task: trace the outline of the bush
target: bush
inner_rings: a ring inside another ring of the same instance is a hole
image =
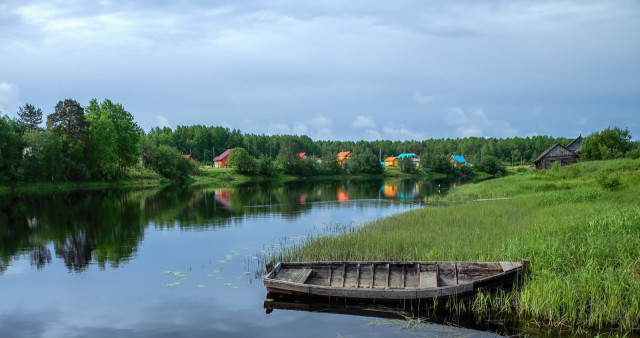
[[[475,176],[475,171],[469,166],[462,166],[464,167],[460,167],[459,170],[461,175],[467,177],[471,177]]]
[[[353,154],[347,163],[347,168],[348,174],[382,174],[384,170],[377,157],[370,151],[366,151],[363,153],[357,154]]]
[[[251,156],[248,153],[245,149],[241,148],[235,148],[230,151],[229,156],[229,165],[236,168],[237,172],[244,174],[253,175],[258,172],[258,165],[256,160]]]
[[[621,182],[619,177],[618,176],[610,175],[604,172],[601,172],[597,177],[596,179],[598,183],[603,189],[613,191],[618,190],[621,185]]]
[[[191,161],[183,157],[177,149],[173,147],[165,145],[157,146],[149,140],[143,139],[142,144],[143,161],[147,167],[155,171],[164,177],[171,180],[178,181],[184,181],[188,179],[190,174],[194,171],[195,166]]]
[[[442,155],[436,155],[434,156],[423,156],[420,161],[422,168],[427,168],[432,171],[435,172],[449,175],[455,172],[455,168],[451,163],[448,156]]]
[[[600,132],[593,133],[584,139],[581,151],[580,150],[581,157],[585,160],[600,160],[613,159],[625,157],[626,153],[632,150],[634,145],[631,141],[631,135],[627,129],[623,130],[617,127],[612,128],[608,127],[608,128]]]
[[[498,159],[492,156],[485,156],[482,160],[479,169],[487,173],[498,177],[506,175],[506,169],[501,164]]]

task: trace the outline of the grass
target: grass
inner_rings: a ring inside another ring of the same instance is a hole
[[[519,289],[493,295],[480,294],[469,302],[453,306],[481,313],[497,310],[509,315],[518,315],[555,328],[588,329],[604,329],[615,328],[625,333],[640,330],[640,160],[624,160],[585,162],[565,167],[542,171],[521,168],[507,177],[459,187],[443,200],[427,201],[427,207],[376,221],[359,230],[335,237],[330,236],[318,237],[303,246],[287,250],[279,260],[413,260],[518,261],[522,258],[531,259],[531,273],[527,282]],[[479,199],[489,200],[484,202],[471,202]]]

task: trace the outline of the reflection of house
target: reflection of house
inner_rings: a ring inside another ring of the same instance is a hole
[[[397,158],[400,159],[406,158],[411,160],[413,165],[414,166],[418,166],[420,161],[420,157],[413,153],[405,153],[398,155]]]
[[[389,167],[398,166],[398,163],[399,161],[397,157],[389,156],[391,157],[387,157],[384,161],[384,165],[385,167]]]
[[[383,192],[385,197],[396,197],[397,193],[397,186],[389,185],[390,184],[385,184],[383,187]]]
[[[577,162],[581,159],[577,153],[581,148],[582,137],[580,136],[574,140],[566,147],[565,147],[558,143],[554,144],[542,153],[534,162],[536,169],[550,169],[554,162],[561,166],[572,164]]]
[[[302,159],[306,159],[310,157],[304,152],[300,152],[302,153],[298,153],[297,156],[298,156]]]
[[[346,152],[342,152],[338,153],[337,157],[337,161],[339,165],[343,165],[348,161],[352,154],[352,152],[348,151],[344,151]]]
[[[213,159],[214,165],[214,167],[219,168],[227,167],[229,166],[228,161],[229,154],[231,150],[232,149],[227,149],[221,154]]]
[[[466,166],[470,166],[472,164],[467,163],[463,155],[452,155],[450,160],[453,166],[458,167]]]
[[[231,209],[231,204],[229,198],[231,194],[232,190],[224,190],[220,189],[215,192],[214,198],[215,200],[216,201],[228,209]]]
[[[349,196],[348,195],[342,188],[338,188],[337,191],[337,197],[340,202],[345,202],[349,200]]]

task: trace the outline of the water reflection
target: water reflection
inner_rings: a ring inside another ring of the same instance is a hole
[[[360,205],[353,201],[374,199],[419,202],[427,195],[439,193],[436,186],[442,182],[431,183],[427,181],[403,180],[390,180],[331,181],[321,182],[299,181],[283,183],[258,183],[226,188],[203,188],[175,187],[163,189],[135,190],[116,190],[33,195],[3,196],[0,203],[0,275],[8,268],[12,261],[23,255],[28,257],[32,266],[39,269],[51,264],[54,256],[63,261],[68,271],[83,272],[93,261],[103,270],[106,266],[117,267],[133,258],[144,238],[145,230],[149,225],[157,229],[207,229],[230,226],[247,217],[266,217],[278,215],[286,219],[293,219],[327,203],[337,203],[358,209]]]

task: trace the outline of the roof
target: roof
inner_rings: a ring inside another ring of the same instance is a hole
[[[213,161],[220,161],[222,160],[228,156],[231,150],[232,149],[227,149],[221,154],[213,159]]]
[[[351,155],[351,152],[349,151],[344,151],[346,152],[341,152],[337,154],[338,159],[342,159],[346,158],[346,157]]]
[[[456,162],[461,163],[466,163],[466,161],[463,155],[452,155],[452,157]]]
[[[301,152],[296,155],[300,157],[300,158],[304,158],[305,156],[309,156],[305,153],[307,152]]]
[[[397,158],[411,157],[416,156],[417,158],[417,155],[413,153],[404,153],[397,156]]]
[[[579,152],[577,151],[581,150],[582,144],[582,138],[580,134],[579,136],[567,145],[566,148],[574,152]]]
[[[385,162],[389,161],[393,161],[397,159],[397,157],[390,156],[388,157],[384,160]]]
[[[190,154],[185,154],[187,155],[183,155],[181,156],[187,159],[196,161],[194,160],[197,160]]]
[[[575,153],[566,147],[560,144],[561,143],[556,143],[548,148],[539,156],[532,162],[537,163],[551,151],[555,148],[559,146],[565,149],[571,153],[575,154]]]

